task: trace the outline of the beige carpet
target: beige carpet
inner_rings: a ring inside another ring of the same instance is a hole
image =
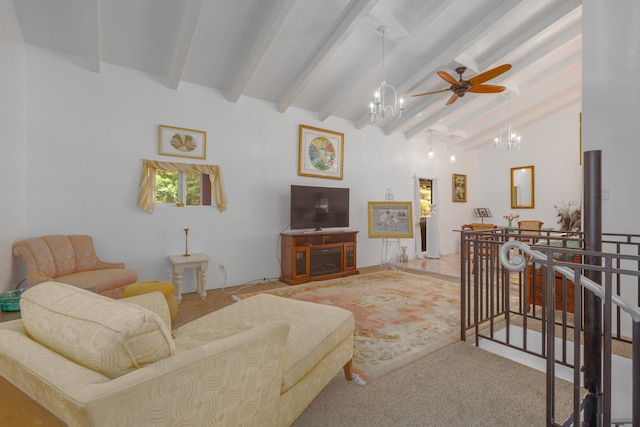
[[[265,292],[270,294],[288,298],[341,307],[352,312],[355,318],[353,372],[367,382],[407,364],[458,339],[460,332],[460,284],[434,277],[389,270],[287,287]],[[254,294],[243,294],[243,298]]]
[[[404,426],[436,427],[445,426],[485,427],[545,426],[545,377],[543,373],[462,342],[457,342],[375,380],[363,388],[345,380],[343,375],[338,374],[292,425],[296,427],[347,426],[351,427]],[[556,420],[562,424],[571,411],[572,387],[568,382],[559,381],[556,390]]]

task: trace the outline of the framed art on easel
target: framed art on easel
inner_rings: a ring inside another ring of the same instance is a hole
[[[386,201],[384,202],[368,202],[368,236],[371,238],[413,238],[412,202],[402,202]]]

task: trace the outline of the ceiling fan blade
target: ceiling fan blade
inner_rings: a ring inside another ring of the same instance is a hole
[[[449,105],[455,102],[458,98],[459,97],[457,93],[454,93],[449,99],[446,104],[447,105]]]
[[[511,69],[511,64],[506,64],[499,66],[487,71],[477,75],[470,79],[468,81],[472,86],[483,83],[498,76],[503,73]]]
[[[480,84],[480,85],[471,86],[471,87],[468,92],[479,93],[496,93],[504,91],[506,88],[505,86],[489,85],[484,85]]]
[[[429,92],[413,95],[412,96],[414,97],[427,95],[439,93],[446,92],[450,90],[451,89],[444,89],[442,90],[441,90]]]
[[[449,83],[453,85],[458,85],[459,83],[455,78],[448,73],[444,71],[438,71],[437,74],[444,80]]]

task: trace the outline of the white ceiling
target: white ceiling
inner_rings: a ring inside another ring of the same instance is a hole
[[[489,146],[498,132],[508,127],[506,93],[511,93],[511,123],[518,130],[581,101],[581,29],[582,7],[579,0],[101,0],[13,0],[26,43],[83,57],[88,70],[100,72],[102,62],[155,74],[167,87],[178,90],[183,81],[221,90],[232,103],[245,96],[272,102],[281,113],[292,107],[313,111],[321,122],[333,115],[353,122],[358,129],[369,125],[368,104],[383,74],[380,26],[386,26],[385,78],[405,100],[405,111],[401,119],[383,129],[387,135],[400,132],[407,138],[426,138],[428,142],[440,141],[468,150]],[[504,63],[513,64],[512,69],[486,83],[508,86],[507,92],[497,94],[468,94],[446,107],[450,92],[420,97],[410,95],[449,88],[448,84],[435,74],[441,69],[456,77],[455,67],[466,66],[465,79]]]

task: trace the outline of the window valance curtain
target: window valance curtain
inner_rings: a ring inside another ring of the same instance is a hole
[[[208,175],[211,183],[211,191],[212,199],[220,212],[226,210],[226,197],[224,193],[224,187],[220,167],[215,165],[178,163],[176,162],[166,162],[143,159],[143,164],[140,178],[137,202],[137,206],[149,213],[153,213],[155,206],[156,174],[158,170],[169,172],[174,172],[181,171],[187,174],[199,173]]]

